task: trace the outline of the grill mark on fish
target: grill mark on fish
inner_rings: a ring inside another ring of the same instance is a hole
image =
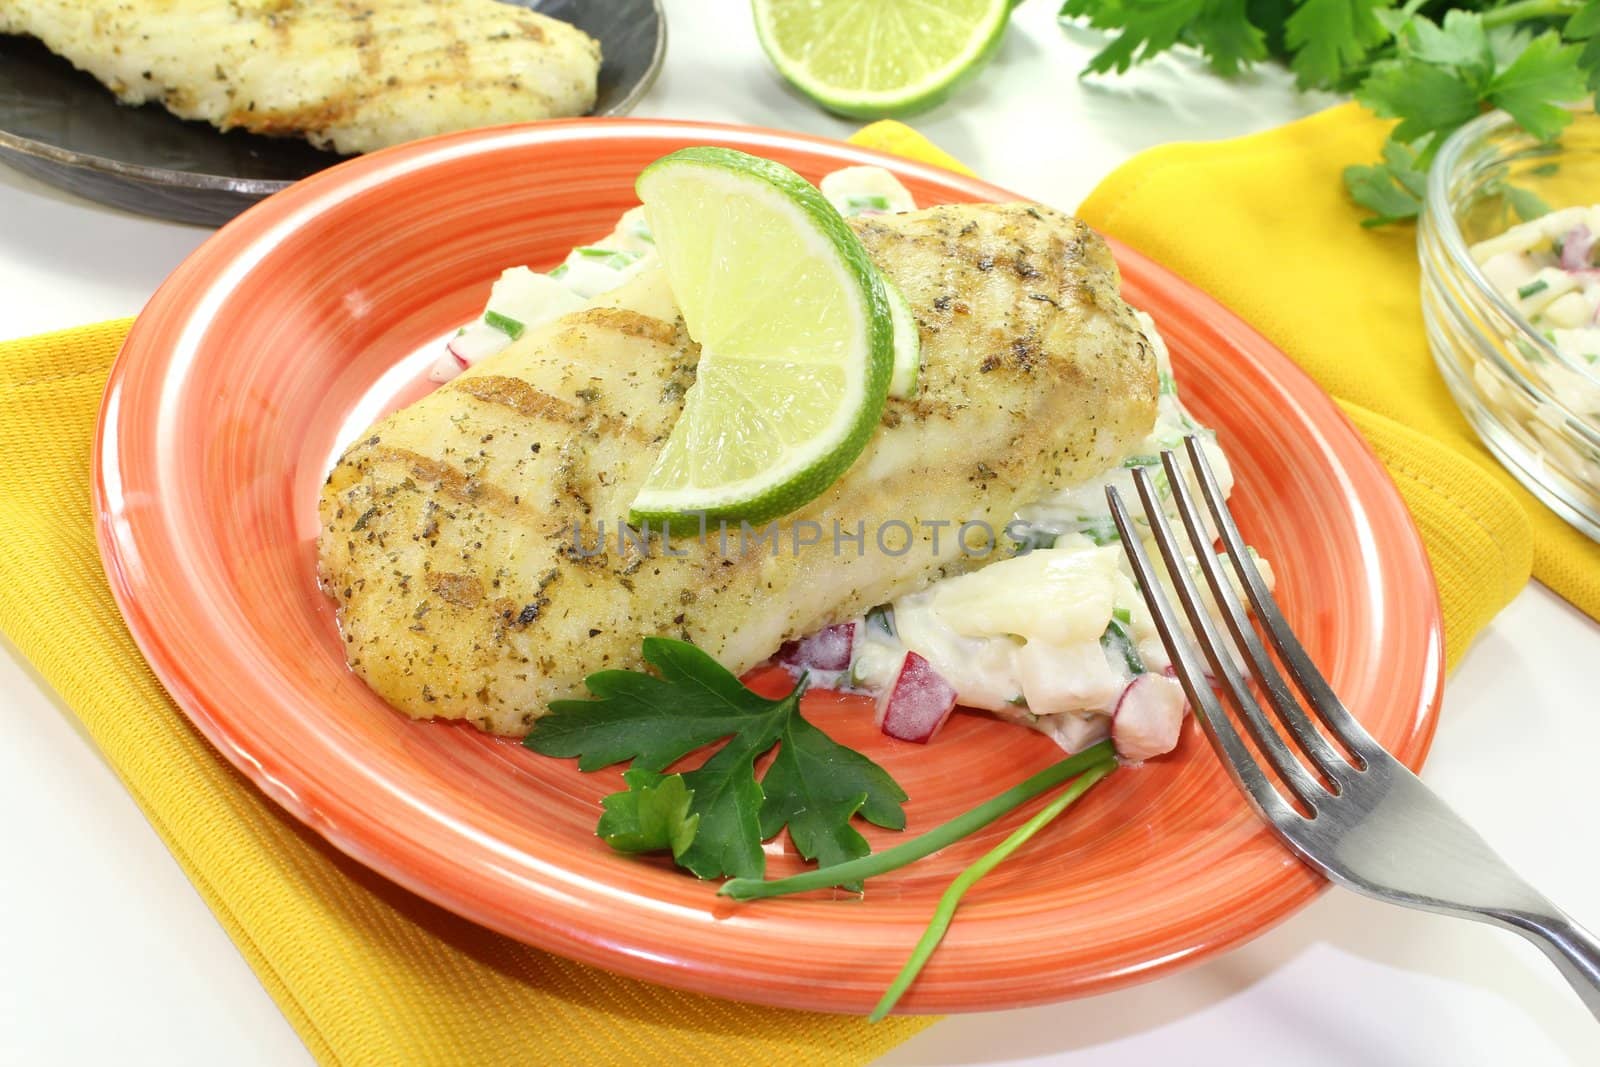
[[[506,510],[516,508],[519,504],[511,495],[498,486],[470,475],[447,463],[427,457],[413,451],[385,446],[373,446],[368,453],[355,461],[364,469],[378,463],[392,463],[404,466],[414,479],[435,484],[442,493],[459,502]],[[357,450],[353,450],[347,459],[353,458]]]
[[[518,378],[492,375],[473,375],[458,377],[444,388],[464,393],[479,401],[507,409],[526,419],[585,425],[589,433],[604,432],[619,435],[642,444],[648,444],[654,439],[653,435],[641,429],[623,413],[613,413],[603,410],[598,403],[601,399],[599,391],[591,386],[580,389],[574,394],[582,403],[582,408],[538,389]]]
[[[241,111],[236,109],[228,114],[221,128],[225,130],[243,126],[252,132],[268,136],[287,136],[303,130],[338,126],[348,119],[356,102],[347,98],[323,98],[304,107],[289,109],[247,108]]]
[[[364,0],[342,0],[340,6],[356,28],[351,43],[356,50],[363,73],[375,77],[382,72],[383,56],[371,26],[372,12]]]
[[[483,584],[477,577],[472,575],[435,571],[428,574],[426,582],[429,589],[447,603],[465,609],[476,608],[483,598]]]
[[[626,309],[606,307],[595,307],[574,312],[568,320],[614,330],[628,336],[649,340],[662,345],[670,345],[678,340],[677,324],[664,321]]]
[[[526,418],[571,423],[578,422],[582,415],[576,406],[541,390],[518,378],[493,375],[480,375],[459,378],[447,387],[488,403],[507,408]]]
[[[455,80],[461,83],[467,83],[471,78],[473,72],[466,41],[457,31],[456,27],[450,17],[449,9],[445,8],[440,11],[437,26],[442,35],[450,39],[445,48],[445,53],[454,70]]]

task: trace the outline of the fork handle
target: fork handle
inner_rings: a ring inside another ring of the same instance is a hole
[[[1560,910],[1552,906],[1547,913],[1507,912],[1498,916],[1499,921],[1532,941],[1557,967],[1592,1014],[1600,1021],[1600,940]]]

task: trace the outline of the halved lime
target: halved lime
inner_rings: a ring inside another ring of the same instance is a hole
[[[1009,0],[751,0],[758,35],[767,54],[784,78],[826,109],[853,118],[899,117],[929,107],[943,100],[959,82],[982,67],[1001,38],[1012,4]]]
[[[685,394],[683,410],[630,509],[630,523],[667,522],[685,517],[762,522],[793,511],[829,487],[859,455],[880,419],[894,364],[893,317],[883,282],[856,236],[818,190],[784,166],[736,151],[707,147],[679,150],[646,168],[636,185],[672,290],[691,337],[702,345],[695,383]]]

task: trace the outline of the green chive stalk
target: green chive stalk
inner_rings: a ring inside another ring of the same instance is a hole
[[[965,893],[970,887],[1061,814],[1087,790],[1116,767],[1115,759],[1108,759],[1087,769],[1059,796],[996,847],[964,870],[944,892],[929,924],[910,956],[869,1017],[870,1022],[880,1021],[886,1016],[913,982],[944,936]]]
[[[831,887],[854,884],[904,867],[969,835],[1053,787],[1102,764],[1114,765],[1114,752],[1109,739],[1054,764],[999,795],[928,832],[889,850],[781,879],[733,878],[723,884],[718,894],[741,900],[760,899]]]

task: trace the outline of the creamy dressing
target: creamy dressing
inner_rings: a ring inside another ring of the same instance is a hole
[[[841,214],[847,217],[863,214],[881,214],[902,213],[915,210],[915,203],[909,191],[887,170],[874,166],[857,166],[840,169],[825,176],[819,184],[819,189]]]

